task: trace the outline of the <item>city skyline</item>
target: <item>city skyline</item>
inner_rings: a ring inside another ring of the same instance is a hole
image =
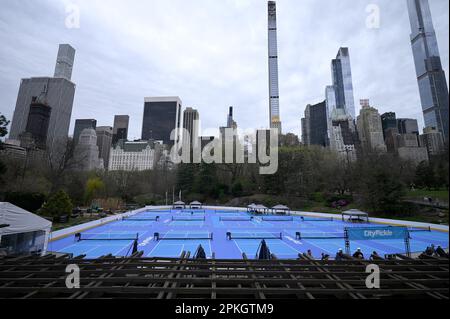
[[[260,30],[267,27],[266,12],[267,2],[244,1],[237,7],[232,1],[216,5],[238,14],[241,19],[248,17],[256,26],[244,25],[243,33],[250,32],[251,37],[244,48],[237,52],[233,49],[233,61],[229,62],[230,70],[218,70],[207,75],[202,68],[200,79],[194,67],[198,61],[194,60],[189,47],[186,54],[156,67],[168,70],[146,74],[139,70],[130,78],[135,66],[128,68],[121,64],[127,64],[126,53],[131,53],[141,62],[141,48],[135,46],[132,50],[125,50],[119,43],[117,52],[107,54],[107,59],[101,63],[89,63],[100,59],[106,52],[96,50],[96,45],[88,46],[79,36],[93,30],[94,37],[98,31],[91,28],[98,20],[90,9],[97,4],[80,3],[81,13],[81,29],[66,29],[64,25],[64,5],[56,6],[44,1],[44,13],[60,18],[47,24],[60,24],[59,35],[53,34],[55,44],[49,41],[52,36],[46,36],[42,44],[33,50],[24,48],[17,54],[4,54],[17,50],[17,41],[3,41],[6,45],[5,50],[0,53],[2,60],[11,61],[8,65],[3,65],[0,80],[1,112],[11,119],[20,78],[45,75],[50,76],[53,68],[47,61],[52,60],[57,43],[70,43],[78,51],[73,75],[77,88],[73,109],[70,133],[77,118],[96,118],[99,125],[112,125],[112,115],[127,112],[130,116],[130,139],[139,138],[142,120],[142,97],[147,96],[178,95],[184,100],[184,106],[197,108],[202,117],[203,127],[219,127],[221,122],[216,114],[225,111],[229,104],[235,106],[235,116],[241,127],[267,127],[267,80],[259,79],[259,75],[267,79],[267,64],[262,61],[266,50],[256,52],[261,44],[267,46],[267,34]],[[381,112],[394,111],[401,117],[418,118],[421,131],[423,127],[423,119],[409,39],[410,31],[406,3],[388,5],[383,1],[379,1],[381,12],[381,28],[375,30],[367,29],[365,25],[367,3],[357,5],[359,31],[364,36],[356,37],[348,33],[349,26],[344,26],[339,34],[331,27],[336,21],[332,20],[313,31],[300,28],[292,18],[303,17],[302,9],[309,13],[319,13],[312,2],[306,1],[301,4],[279,0],[277,4],[279,28],[280,74],[280,90],[284,133],[292,132],[300,136],[300,120],[306,105],[323,99],[323,87],[329,83],[329,61],[340,46],[348,46],[352,53],[352,68],[355,90],[355,101],[367,96]],[[431,1],[431,8],[442,56],[444,68],[448,77],[448,40],[443,40],[448,33],[448,21],[444,22],[442,16],[448,17],[448,5],[442,1]],[[388,53],[387,67],[397,63],[400,71],[394,76],[384,68],[375,69],[371,62],[374,57],[383,57],[383,52],[371,52],[370,56],[366,49],[361,49],[362,43],[382,51],[385,42],[373,46],[383,35],[403,48]],[[209,44],[216,47],[201,53],[206,66],[227,54],[218,49],[226,40],[212,38],[217,41]],[[308,39],[313,35],[319,40],[325,29],[330,36],[330,43],[315,41],[308,43],[308,50],[298,50],[299,39]],[[320,14],[327,16],[333,10],[339,9],[350,17],[354,13],[347,8],[348,0],[340,6],[333,4]],[[153,49],[159,59],[161,52],[171,47],[170,41],[159,40],[158,44],[167,44]],[[223,34],[221,20],[212,27],[219,37]],[[401,11],[399,22],[393,23],[387,18]],[[15,72],[12,67],[17,60],[31,62],[20,66]],[[214,35],[212,31],[200,33],[202,39],[207,40]],[[235,41],[244,41],[233,28],[228,36],[236,36]],[[7,3],[4,12],[16,12],[13,4]],[[309,58],[314,71],[305,70],[305,60]],[[189,36],[198,26],[188,25],[185,31]],[[257,57],[256,61],[247,66],[242,64],[250,57]],[[401,32],[395,36],[388,34],[391,27]],[[114,36],[108,32],[102,43],[110,41]],[[96,27],[101,29],[113,30],[106,23]],[[0,13],[1,22],[10,20],[6,14]],[[173,29],[168,25],[165,35],[172,35]],[[147,83],[147,89],[135,85],[138,82]],[[155,67],[155,63],[142,65],[146,71],[151,66]],[[211,6],[200,11],[209,15]],[[159,76],[164,80],[160,83],[153,85]],[[231,95],[228,87],[237,88]],[[212,9],[211,15],[218,14],[217,9]],[[91,74],[89,80],[81,75]],[[125,17],[129,17],[130,11],[125,11]],[[294,33],[288,24],[294,24]],[[179,67],[175,71],[172,61]],[[122,79],[119,70],[125,71]],[[312,24],[314,14],[308,20]],[[136,5],[142,9],[143,2]],[[401,60],[397,56],[405,54]],[[20,32],[22,25],[15,31]],[[20,14],[27,16],[27,11]],[[1,37],[8,36],[2,32]],[[229,74],[237,70],[237,74]],[[256,79],[252,83],[249,78]]]

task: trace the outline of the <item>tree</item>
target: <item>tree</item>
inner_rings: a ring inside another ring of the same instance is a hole
[[[91,204],[93,199],[98,195],[99,191],[104,190],[105,186],[102,180],[98,177],[93,177],[88,180],[86,184],[85,197],[85,203],[89,205],[90,204]]]
[[[415,177],[415,184],[419,187],[423,188],[427,188],[429,189],[433,187],[436,183],[435,175],[433,167],[428,163],[426,162],[421,162],[417,167]]]
[[[47,202],[46,201],[40,210],[40,213],[47,216],[57,217],[64,216],[70,216],[73,208],[72,203],[69,197],[66,192],[61,190],[51,195]]]

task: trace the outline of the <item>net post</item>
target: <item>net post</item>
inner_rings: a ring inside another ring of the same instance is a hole
[[[350,242],[348,233],[348,229],[347,226],[344,230],[345,244],[345,246],[346,254],[350,255],[351,251],[350,253]]]
[[[405,229],[405,245],[406,255],[407,257],[411,257],[410,244],[410,234],[408,230],[409,229]]]

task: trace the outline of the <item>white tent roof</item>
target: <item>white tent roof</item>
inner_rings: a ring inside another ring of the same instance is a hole
[[[284,205],[277,205],[275,206],[271,209],[280,210],[289,210],[289,207],[288,207]]]
[[[22,233],[38,231],[39,230],[48,231],[51,229],[52,223],[45,219],[29,212],[10,203],[6,202],[0,202],[0,224],[5,224],[10,226],[0,228],[0,235]]]
[[[173,204],[175,205],[184,205],[186,204],[182,201],[178,201]]]
[[[189,204],[191,205],[203,205],[198,201],[194,201]]]
[[[369,214],[356,209],[352,209],[350,210],[345,211],[341,214],[347,215],[362,216],[366,216]]]

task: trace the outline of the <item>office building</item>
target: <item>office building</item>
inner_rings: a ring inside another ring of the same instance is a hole
[[[182,103],[179,97],[146,97],[144,103],[144,112],[142,132],[142,140],[150,140],[161,141],[163,144],[171,146],[180,142],[181,114]]]
[[[442,133],[439,132],[436,128],[428,127],[424,129],[424,133],[423,134],[419,136],[419,142],[421,147],[426,147],[428,152],[429,157],[430,156],[434,156],[439,155],[443,152],[444,148],[444,139]]]
[[[328,137],[328,123],[327,116],[326,101],[313,105],[307,105],[305,111],[305,116],[302,120],[302,140],[305,145],[313,145],[326,146],[329,144]]]
[[[118,141],[123,140],[127,141],[128,140],[129,120],[130,119],[128,115],[116,115],[114,118],[113,134],[112,145],[116,145]]]
[[[419,132],[418,123],[416,119],[399,118],[398,120],[397,118],[397,124],[398,132],[401,134],[414,134],[419,135]]]
[[[276,1],[268,1],[268,45],[269,79],[269,100],[270,122],[270,127],[277,129],[281,135],[282,130],[282,126],[280,116],[279,88],[278,67],[278,58],[277,35],[277,30]]]
[[[84,171],[88,171],[104,169],[103,161],[99,157],[99,150],[97,144],[97,138],[96,131],[91,128],[87,128],[82,131],[79,136],[78,144],[76,145],[74,153],[75,165],[78,170]]]
[[[357,118],[357,128],[361,145],[363,151],[367,153],[376,152],[386,152],[387,150],[384,140],[382,123],[380,114],[376,108],[371,107],[368,100],[361,100],[361,107],[360,114]]]
[[[46,147],[47,136],[51,113],[51,107],[44,103],[35,100],[31,103],[26,129],[26,133],[28,133],[33,141],[35,147],[41,149],[45,149]],[[20,140],[23,136],[21,133]]]
[[[410,38],[411,42],[420,96],[425,123],[425,127],[433,127],[443,134],[445,140],[448,140],[449,106],[449,96],[447,83],[440,56],[439,49],[435,32],[428,0],[407,0],[409,17],[411,26],[411,34]]]
[[[349,48],[340,48],[335,59],[333,59],[331,63],[332,75],[332,81],[333,85],[327,88],[328,91],[335,91],[333,92],[327,92],[328,99],[334,95],[333,108],[328,110],[331,112],[337,112],[338,115],[348,115],[353,119],[355,119],[355,107],[353,90],[351,66],[349,52]]]
[[[75,91],[75,83],[71,82],[69,70],[67,66],[63,67],[62,60],[73,66],[73,54],[64,54],[65,50],[68,50],[66,45],[62,45],[60,47],[61,57],[58,53],[58,63],[61,65],[56,67],[55,73],[62,77],[37,77],[22,79],[19,90],[11,126],[9,137],[11,139],[19,140],[19,136],[26,132],[27,125],[30,112],[30,107],[33,101],[38,101],[51,107],[51,111],[49,123],[47,131],[46,146],[50,150],[55,149],[67,140],[70,124]],[[72,56],[72,60],[67,59]],[[61,49],[64,46],[66,49]]]
[[[157,154],[162,150],[160,144],[153,141],[139,141],[129,142],[121,140],[110,150],[109,167],[109,171],[139,171],[152,170],[159,159]]]
[[[183,138],[182,136],[183,142],[183,148],[188,148],[192,150],[198,144],[199,130],[199,115],[198,111],[190,107],[189,107],[184,110],[183,115]]]
[[[86,129],[91,129],[96,130],[97,122],[95,119],[77,119],[75,122],[73,138],[75,146],[76,145],[77,145],[79,141],[79,137],[82,131]]]
[[[383,132],[384,139],[386,139],[388,130],[393,130],[398,133],[398,128],[397,124],[396,113],[392,112],[388,112],[381,115],[381,120],[382,124]]]
[[[110,152],[112,145],[113,132],[113,128],[108,126],[102,126],[96,128],[97,140],[97,144],[99,151],[99,156],[102,161],[103,159],[103,163],[106,170],[109,166],[109,158]]]
[[[71,45],[65,44],[60,44],[57,57],[57,62],[55,67],[54,78],[64,78],[70,81],[71,79],[74,61],[75,55],[75,49],[70,46]]]

